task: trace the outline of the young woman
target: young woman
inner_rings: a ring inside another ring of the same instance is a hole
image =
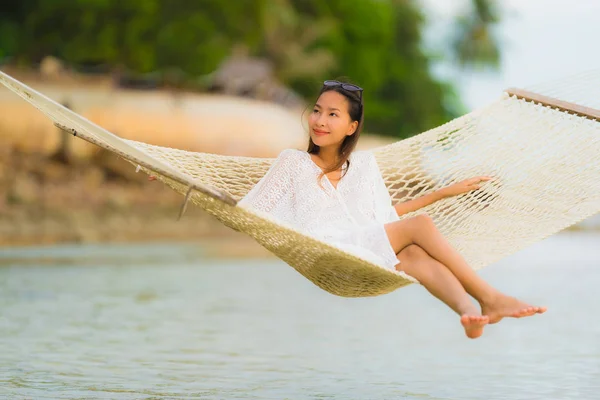
[[[362,89],[355,85],[334,81],[325,81],[308,121],[310,136],[307,152],[290,149],[281,152],[266,174],[237,205],[265,213],[330,243],[388,268],[394,268],[415,278],[431,293],[460,315],[460,321],[468,338],[476,338],[482,335],[484,326],[489,323],[495,323],[506,317],[519,318],[545,312],[547,308],[531,306],[499,292],[479,277],[436,228],[431,218],[425,214],[400,220],[399,216],[426,206],[444,198],[479,189],[479,184],[492,178],[485,176],[475,177],[452,185],[419,198],[392,206],[390,197],[373,154],[367,151],[354,151],[363,125],[363,110]],[[469,295],[477,300],[479,308],[472,302]]]

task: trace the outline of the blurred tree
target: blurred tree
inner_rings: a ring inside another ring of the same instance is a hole
[[[319,81],[308,90],[303,82],[290,82],[294,87],[305,95],[314,95],[322,79],[348,76],[365,89],[365,130],[401,137],[407,137],[440,124],[458,115],[454,111],[461,108],[450,84],[434,80],[429,70],[429,59],[421,48],[421,36],[425,22],[424,15],[414,1],[400,0],[332,0],[325,2],[318,0],[296,0],[298,10],[310,15],[314,24],[320,24],[322,19],[333,20],[334,26],[318,44],[331,50],[338,61],[332,68],[323,71],[318,75]]]
[[[425,18],[416,0],[251,0],[226,2],[219,0],[22,0],[17,2],[5,2],[0,7],[0,58],[12,57],[16,63],[37,63],[48,54],[62,59],[75,68],[102,66],[109,70],[140,74],[154,74],[162,80],[166,77],[190,83],[210,75],[235,47],[244,46],[250,56],[261,57],[270,61],[278,78],[302,95],[312,99],[324,79],[347,76],[365,88],[366,130],[400,137],[406,137],[440,124],[458,115],[463,110],[452,84],[435,79],[430,72],[431,57],[421,47]],[[490,28],[499,19],[494,0],[472,0],[472,11],[458,18],[458,32],[451,45],[460,65],[499,65],[499,50]]]
[[[5,62],[20,53],[20,42],[25,33],[20,25],[25,18],[28,11],[33,6],[32,1],[27,0],[15,2],[5,2],[0,5],[0,61]]]
[[[258,55],[265,57],[273,62],[279,78],[285,82],[292,82],[296,80],[313,78],[332,68],[336,62],[331,50],[323,46],[314,46],[331,31],[333,21],[322,18],[316,21],[303,13],[299,13],[292,0],[264,0],[261,5],[260,25],[262,29],[262,39],[257,51]]]
[[[452,44],[452,49],[457,63],[462,67],[473,67],[477,69],[483,69],[488,68],[497,69],[500,64],[501,57],[499,41],[495,36],[493,30],[494,25],[500,21],[500,13],[496,0],[471,0],[471,6],[468,11],[458,16],[455,22],[456,29]]]

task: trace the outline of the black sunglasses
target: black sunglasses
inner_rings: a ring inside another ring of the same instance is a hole
[[[358,92],[359,94],[359,99],[362,103],[362,98],[363,88],[353,84],[342,82],[335,80],[327,80],[325,81],[324,81],[323,85],[327,87],[334,87],[341,86],[342,89],[352,92]]]

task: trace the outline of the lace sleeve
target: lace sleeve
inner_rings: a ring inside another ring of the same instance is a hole
[[[399,220],[400,218],[397,213],[396,210],[392,204],[392,200],[375,157],[371,152],[371,159],[372,177],[375,207],[375,214],[378,221],[385,223]]]
[[[295,209],[294,204],[295,200],[294,179],[296,162],[295,160],[296,152],[292,149],[287,149],[282,151],[274,161],[266,173],[252,189],[238,202],[238,206],[269,214],[279,220],[292,223],[294,222],[294,215]]]

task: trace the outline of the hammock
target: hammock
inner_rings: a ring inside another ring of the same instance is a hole
[[[431,216],[439,229],[474,269],[480,269],[590,216],[600,212],[600,73],[591,72],[525,90],[509,89],[492,104],[422,134],[372,150],[394,201],[405,201],[473,176],[492,175],[500,179],[488,182],[479,190],[439,201],[402,219],[424,211]],[[228,227],[248,235],[322,289],[339,296],[356,297],[381,295],[417,281],[402,273],[386,269],[301,232],[264,214],[253,212],[235,205],[266,172],[274,159],[217,155],[172,149],[119,138],[0,71],[0,82],[40,110],[61,129],[115,153],[144,171],[155,176],[177,191],[186,195],[186,199],[201,207]]]

